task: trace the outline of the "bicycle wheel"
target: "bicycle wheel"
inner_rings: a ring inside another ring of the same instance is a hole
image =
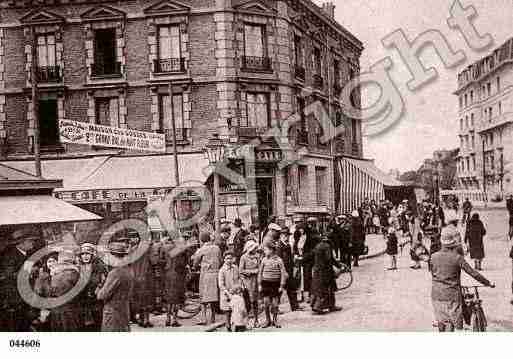
[[[350,268],[344,264],[342,264],[341,271],[339,276],[337,280],[337,286],[339,290],[343,290],[348,288],[352,285],[353,281],[353,277],[352,272]]]
[[[484,317],[484,313],[481,308],[478,308],[473,311],[471,319],[472,332],[485,332],[486,330],[486,318]]]

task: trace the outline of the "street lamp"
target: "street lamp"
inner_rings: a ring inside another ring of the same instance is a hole
[[[219,232],[220,228],[220,214],[219,195],[220,189],[219,178],[219,174],[217,170],[217,164],[224,160],[225,150],[225,146],[223,141],[219,138],[218,134],[214,134],[212,138],[208,142],[203,151],[206,159],[209,161],[210,166],[214,169],[213,173],[214,179],[214,223],[216,232]]]

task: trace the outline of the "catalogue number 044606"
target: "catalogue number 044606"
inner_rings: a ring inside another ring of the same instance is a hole
[[[33,349],[40,348],[41,344],[39,339],[11,339],[10,341],[9,339],[9,344],[10,348],[16,348]]]

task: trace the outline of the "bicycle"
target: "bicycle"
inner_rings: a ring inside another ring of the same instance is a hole
[[[353,282],[353,278],[352,269],[347,265],[343,263],[341,263],[341,267],[336,269],[337,285],[337,289],[339,290],[343,290],[347,289],[351,286]]]
[[[462,293],[464,305],[464,314],[465,322],[472,327],[472,331],[477,332],[485,332],[487,327],[487,320],[482,305],[482,301],[479,296],[478,288],[483,286],[462,286]],[[475,289],[472,294],[471,289]]]

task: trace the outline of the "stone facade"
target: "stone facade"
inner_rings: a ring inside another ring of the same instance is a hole
[[[255,188],[248,185],[246,198],[253,218],[257,215],[261,183],[269,183],[273,193],[272,214],[284,217],[301,212],[325,212],[336,209],[334,181],[334,159],[341,154],[362,157],[361,124],[340,118],[348,130],[330,143],[322,145],[319,141],[320,127],[314,118],[306,117],[303,141],[299,141],[297,124],[270,144],[258,137],[267,129],[258,127],[254,133],[241,126],[248,121],[248,110],[253,94],[266,94],[269,125],[278,128],[297,111],[301,100],[307,105],[320,101],[331,116],[336,117],[342,106],[337,90],[359,72],[359,58],[363,47],[359,40],[309,0],[262,0],[258,1],[220,0],[161,1],[156,0],[105,1],[69,0],[35,1],[28,0],[8,1],[0,1],[2,12],[0,27],[0,139],[7,138],[2,153],[8,159],[31,158],[34,121],[32,117],[31,76],[34,44],[33,33],[55,33],[55,65],[59,75],[55,82],[38,84],[40,98],[56,98],[58,118],[94,123],[98,121],[97,98],[115,98],[119,107],[117,126],[149,131],[162,131],[160,95],[168,94],[170,82],[174,94],[181,94],[183,99],[183,127],[187,129],[187,139],[178,142],[179,152],[201,151],[211,136],[216,133],[232,146],[253,141],[257,150],[286,149],[292,152],[304,147],[304,156],[290,167],[280,169],[271,161],[258,164],[255,176]],[[119,64],[112,76],[104,76],[96,68],[98,46],[95,42],[95,30],[114,29],[114,61]],[[172,71],[163,71],[159,59],[159,27],[179,26],[180,59],[174,59]],[[265,46],[265,57],[255,59],[245,56],[245,24],[262,26]],[[60,158],[113,152],[105,149],[71,145],[63,145],[43,153],[43,157]],[[298,72],[295,38],[301,38],[303,73]],[[320,54],[320,70],[315,70],[314,47]],[[314,71],[319,71],[323,81],[320,85]],[[8,107],[22,104],[24,110]],[[308,196],[300,196],[306,187]],[[359,93],[354,97],[359,104]],[[335,60],[339,64],[335,73]]]
[[[472,64],[458,75],[458,90],[454,93],[458,96],[459,108],[457,122],[460,147],[457,170],[458,184],[458,189],[473,192],[486,192],[489,200],[503,198],[505,194],[513,192],[513,129],[511,113],[513,109],[513,41],[510,39],[491,54]]]

